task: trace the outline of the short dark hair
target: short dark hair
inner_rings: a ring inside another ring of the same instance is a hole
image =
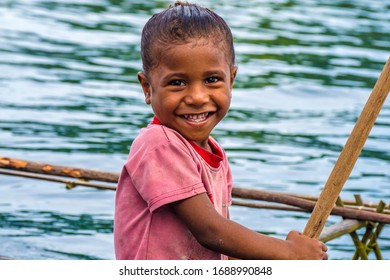
[[[146,73],[158,64],[161,55],[171,44],[184,44],[195,38],[206,38],[223,44],[231,66],[235,66],[235,53],[233,43],[233,37],[230,29],[224,19],[211,10],[202,7],[198,5],[185,2],[177,1],[163,11],[152,16],[143,28],[141,40],[141,54],[144,72]]]

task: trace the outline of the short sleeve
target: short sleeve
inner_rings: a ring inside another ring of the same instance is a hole
[[[198,194],[206,192],[200,176],[199,169],[196,161],[184,145],[178,145],[169,141],[153,147],[153,149],[145,152],[142,157],[135,157],[132,162],[128,162],[126,166],[135,187],[141,196],[146,202],[151,212],[164,205],[194,196]]]

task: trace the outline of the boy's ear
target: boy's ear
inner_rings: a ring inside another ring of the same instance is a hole
[[[233,87],[234,81],[236,77],[238,68],[237,66],[233,66],[231,69],[230,85],[231,89]]]
[[[147,77],[144,72],[138,72],[137,76],[143,90],[145,98],[145,102],[146,104],[150,104],[151,102],[151,87]]]

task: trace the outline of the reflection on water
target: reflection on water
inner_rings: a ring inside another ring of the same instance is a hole
[[[228,22],[234,32],[239,70],[229,114],[214,131],[214,135],[226,149],[233,169],[235,184],[239,186],[317,195],[325,182],[390,52],[390,4],[380,0],[336,1],[303,0],[291,1],[198,1],[220,13]],[[127,156],[129,146],[141,127],[145,126],[152,117],[151,109],[146,106],[135,75],[141,68],[139,52],[139,38],[142,27],[150,15],[166,6],[170,1],[17,0],[0,2],[0,155],[60,164],[119,171]],[[0,254],[18,258],[80,259],[113,258],[112,235],[113,193],[109,191],[77,190],[67,191],[60,185],[1,176],[2,188],[0,192]],[[390,199],[390,105],[387,101],[341,196],[348,198],[359,192],[366,200]],[[309,215],[233,207],[231,211],[234,219],[256,230],[282,237],[292,228],[302,230]],[[331,259],[349,259],[354,248],[348,236],[329,243]],[[384,258],[390,259],[389,229],[385,228],[380,243]],[[338,221],[336,217],[330,217],[330,223]],[[28,247],[29,255],[21,254]]]

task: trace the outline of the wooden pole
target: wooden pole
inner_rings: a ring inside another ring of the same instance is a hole
[[[70,189],[73,188],[77,186],[82,186],[106,190],[116,190],[116,186],[112,185],[105,184],[105,185],[94,182],[90,182],[81,180],[74,180],[76,181],[61,178],[49,175],[31,173],[19,171],[13,171],[4,170],[0,168],[0,174],[4,175],[17,176],[27,178],[47,181],[61,183],[65,184],[69,190]]]
[[[353,168],[369,134],[383,105],[390,90],[390,56],[382,71],[365,106],[352,131],[328,179],[303,232],[304,235],[314,238],[318,238],[323,228],[328,217],[331,212],[340,193]]]
[[[41,174],[48,174],[56,176],[69,177],[86,180],[93,180],[107,182],[117,183],[119,177],[119,173],[101,171],[90,169],[85,169],[66,166],[43,163],[23,160],[19,159],[4,157],[0,157],[0,168],[3,168]]]
[[[367,222],[366,221],[362,221],[349,219],[345,219],[338,223],[337,223],[325,228],[322,232],[318,239],[322,241],[323,242],[327,242],[342,236],[345,234],[351,233],[365,226],[366,226]]]
[[[281,203],[302,208],[310,211],[316,206],[315,202],[283,194],[258,190],[239,188],[235,187],[232,191],[233,197],[251,199],[255,200],[257,199],[270,202]],[[330,213],[350,219],[380,222],[387,224],[390,224],[390,215],[363,210],[360,210],[347,207],[332,207]]]

